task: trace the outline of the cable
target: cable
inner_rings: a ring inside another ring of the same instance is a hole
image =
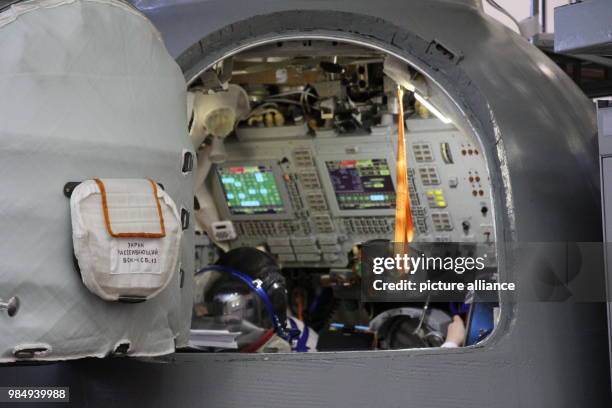
[[[305,90],[291,91],[285,92],[272,95],[269,95],[268,98],[276,98],[285,96],[296,95],[300,94],[301,95],[311,96],[312,97],[317,98],[317,96],[304,89]]]
[[[262,282],[258,279],[254,279],[248,275],[245,274],[232,268],[220,265],[209,265],[197,271],[196,274],[205,273],[211,271],[226,273],[241,281],[249,287],[262,301],[271,319],[274,329],[278,336],[291,343],[299,334],[299,330],[297,333],[293,330],[287,330],[286,325],[281,322],[275,311],[271,300],[267,293],[261,286]]]
[[[424,322],[427,313],[429,308],[430,300],[431,296],[431,292],[428,292],[428,295],[425,303],[423,309],[418,325],[414,330],[412,334],[416,334],[421,328]]]
[[[519,22],[505,9],[494,0],[486,0],[488,4],[492,6],[492,7],[506,16],[517,26],[518,30],[522,33],[522,28]]]
[[[274,109],[278,107],[279,106],[275,103],[262,103],[262,104],[252,109],[248,116],[249,117],[256,115],[260,115],[261,114],[267,110],[266,107],[272,107],[268,109]]]
[[[292,104],[300,106],[302,105],[300,102],[289,99],[275,98],[269,98],[264,101],[268,102],[281,103]]]

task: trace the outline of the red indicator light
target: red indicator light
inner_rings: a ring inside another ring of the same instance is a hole
[[[357,161],[355,160],[343,160],[345,161],[341,161],[340,164],[342,166],[355,166]]]

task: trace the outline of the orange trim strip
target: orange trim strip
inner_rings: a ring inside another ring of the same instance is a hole
[[[152,179],[148,179],[151,184],[153,188],[153,193],[157,208],[160,221],[160,235],[162,235],[158,238],[162,238],[166,236],[165,226],[165,222],[160,202],[158,195],[158,185]]]
[[[166,235],[164,218],[159,199],[157,195],[157,185],[152,179],[148,179],[152,186],[154,196],[160,220],[160,225],[161,233],[147,233],[143,232],[131,233],[114,233],[111,226],[108,205],[105,186],[101,179],[95,178],[94,180],[100,189],[102,205],[106,229],[110,236],[116,238],[164,238]]]

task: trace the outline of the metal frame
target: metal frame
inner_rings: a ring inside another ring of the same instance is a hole
[[[600,101],[598,105],[598,119],[600,160],[602,193],[601,197],[602,201],[603,232],[604,236],[604,249],[606,273],[605,275],[607,299],[612,299],[612,178],[612,104],[608,101]],[[612,370],[612,301],[608,305],[608,327],[610,362],[611,372]]]
[[[589,0],[563,6],[555,9],[555,52],[565,54],[584,54],[599,55],[612,54],[612,5],[609,0]]]

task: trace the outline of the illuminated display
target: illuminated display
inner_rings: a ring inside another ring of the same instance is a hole
[[[327,168],[330,176],[339,208],[343,210],[395,209],[395,191],[387,159],[368,159],[366,160],[352,160],[326,161]]]
[[[232,215],[239,215],[274,214],[284,213],[285,209],[273,171],[269,166],[260,165],[258,166],[234,166],[228,167],[218,166],[217,170],[228,206]]]

